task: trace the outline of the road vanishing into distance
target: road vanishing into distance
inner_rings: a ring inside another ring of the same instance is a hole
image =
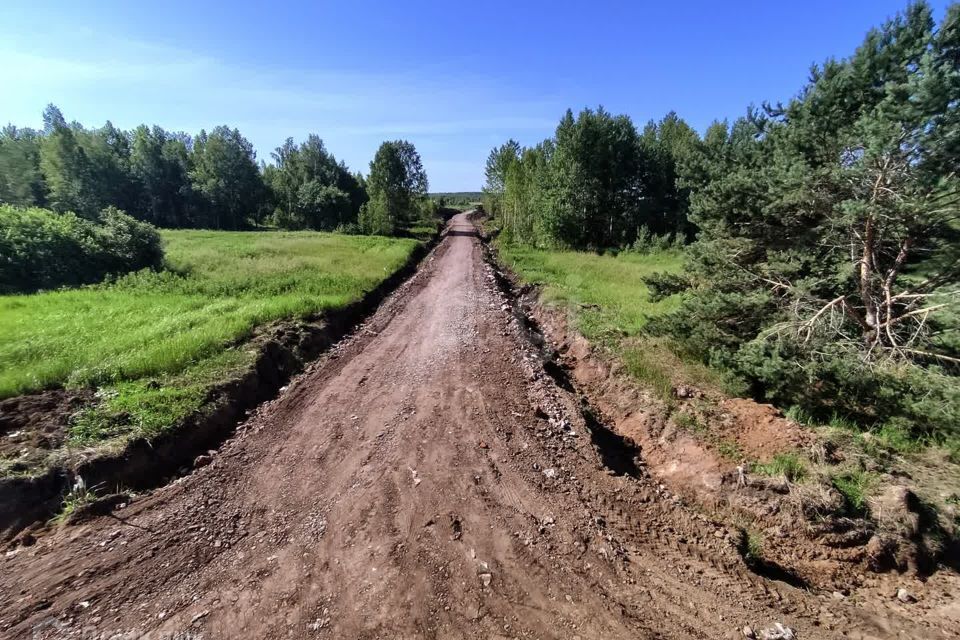
[[[911,637],[909,620],[873,619],[850,604],[750,575],[706,515],[682,505],[649,478],[631,447],[597,424],[585,424],[577,397],[544,371],[540,355],[484,258],[484,248],[467,214],[452,219],[447,234],[411,277],[360,327],[249,418],[205,466],[109,515],[60,529],[0,557],[0,636],[7,638],[371,638],[668,638],[738,638],[746,625],[758,631],[783,623],[801,639]]]

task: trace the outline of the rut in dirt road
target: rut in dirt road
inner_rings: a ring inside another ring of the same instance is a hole
[[[761,629],[779,621],[797,630],[799,638],[883,637],[909,627],[905,621],[870,621],[850,606],[743,574],[732,542],[704,516],[685,508],[647,477],[631,449],[599,424],[585,424],[575,397],[548,377],[496,283],[472,224],[463,213],[452,220],[449,233],[414,276],[363,327],[302,375],[276,400],[262,407],[205,467],[109,516],[61,529],[3,556],[0,578],[0,635],[12,638],[737,638],[745,624]]]

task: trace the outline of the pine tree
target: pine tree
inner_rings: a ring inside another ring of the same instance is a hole
[[[680,311],[661,324],[685,348],[748,379],[757,393],[785,404],[801,403],[814,411],[840,411],[872,423],[901,418],[917,429],[940,430],[960,418],[960,408],[944,409],[960,391],[955,372],[960,362],[956,344],[942,339],[938,317],[956,293],[948,293],[960,277],[960,186],[956,176],[960,98],[956,52],[958,8],[952,7],[940,28],[936,30],[929,6],[920,2],[869,35],[851,58],[814,67],[809,84],[788,105],[768,106],[736,122],[729,132],[712,127],[698,155],[684,163],[682,183],[691,188],[691,217],[701,232],[689,255],[695,295],[687,296]]]

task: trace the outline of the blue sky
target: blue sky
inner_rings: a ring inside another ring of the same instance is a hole
[[[144,122],[191,133],[223,123],[240,128],[263,159],[289,135],[298,140],[317,132],[336,156],[364,172],[380,141],[404,137],[414,142],[423,157],[433,191],[477,190],[483,182],[483,163],[490,148],[511,137],[530,145],[550,135],[564,109],[602,105],[612,112],[629,114],[639,126],[674,109],[701,132],[714,118],[736,118],[752,103],[787,99],[801,87],[812,62],[849,55],[868,30],[907,5],[901,0],[716,3],[703,1],[643,2],[539,2],[303,1],[260,3],[237,1],[219,4],[174,0],[161,3],[5,0],[0,5],[0,122],[39,127],[44,104],[55,102],[68,118],[92,127],[108,120],[125,129]],[[939,19],[947,2],[933,2]]]

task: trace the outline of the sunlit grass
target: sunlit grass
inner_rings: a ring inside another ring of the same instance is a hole
[[[649,318],[673,311],[679,306],[680,296],[674,296],[655,302],[650,300],[649,291],[642,279],[657,272],[678,273],[682,268],[682,254],[678,251],[667,251],[645,254],[622,252],[616,256],[574,251],[547,251],[512,245],[500,246],[500,254],[509,266],[526,281],[543,286],[544,301],[565,306],[569,311],[577,329],[588,339],[605,341],[638,334]]]
[[[700,386],[730,389],[733,384],[720,373],[690,359],[679,357],[666,339],[647,336],[642,330],[650,319],[675,311],[682,301],[679,294],[655,301],[650,299],[650,292],[643,279],[655,273],[678,273],[682,271],[683,252],[673,249],[645,253],[621,252],[617,255],[570,251],[549,251],[514,245],[500,245],[499,253],[504,262],[526,282],[541,286],[543,302],[564,309],[572,326],[590,340],[611,350],[623,363],[627,372],[661,399],[670,403],[674,385],[679,382]]]
[[[414,240],[315,233],[168,231],[163,233],[171,272],[132,274],[113,284],[29,295],[0,296],[0,398],[60,385],[83,386],[134,380],[151,375],[176,373],[216,355],[251,334],[256,327],[276,320],[306,318],[344,306],[371,289],[402,265],[417,244]]]
[[[798,482],[804,479],[807,475],[807,468],[805,463],[796,452],[789,452],[775,455],[770,462],[763,464],[755,464],[753,468],[754,472],[773,477],[782,477],[791,482]]]

